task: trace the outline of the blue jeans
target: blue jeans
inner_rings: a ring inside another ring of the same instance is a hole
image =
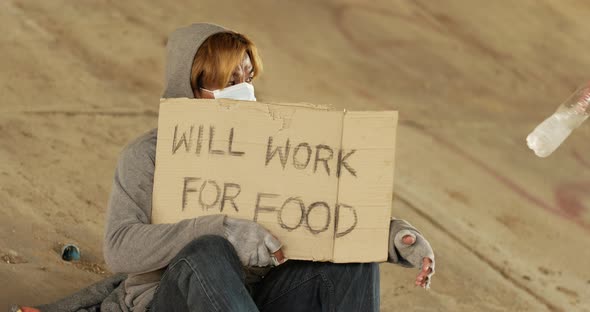
[[[271,270],[261,281],[247,285],[245,281],[245,274],[234,248],[227,240],[219,236],[203,236],[188,244],[173,260],[164,274],[149,309],[156,312],[165,311],[278,311],[282,312],[301,311],[379,311],[379,269],[376,263],[360,263],[340,264],[291,260]]]

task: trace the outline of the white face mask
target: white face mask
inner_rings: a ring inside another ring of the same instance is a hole
[[[209,92],[213,93],[215,99],[229,99],[249,101],[256,101],[253,84],[252,86],[250,83],[243,82],[232,86],[227,87],[223,89],[211,91],[203,88],[202,89]]]

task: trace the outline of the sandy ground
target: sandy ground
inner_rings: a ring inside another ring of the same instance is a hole
[[[373,110],[392,109],[400,110],[394,208],[395,215],[409,220],[429,238],[437,255],[437,272],[430,292],[413,287],[415,271],[386,264],[382,265],[382,311],[590,311],[590,145],[590,124],[583,125],[549,159],[538,159],[525,147],[524,137],[582,82],[588,79],[590,37],[588,31],[589,1],[470,1],[383,1],[262,1],[29,1],[1,0],[0,9],[0,216],[0,311],[12,302],[38,304],[56,299],[106,276],[101,246],[106,205],[117,154],[128,141],[157,125],[157,104],[162,87],[165,36],[174,29],[196,21],[215,22],[250,35],[260,48],[267,72],[256,84],[258,100],[331,104],[338,108]],[[81,247],[84,261],[76,265],[60,261],[56,252],[63,243],[76,243]]]

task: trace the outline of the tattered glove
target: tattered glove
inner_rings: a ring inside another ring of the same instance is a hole
[[[435,271],[435,260],[433,251],[429,243],[421,234],[417,229],[404,220],[398,219],[392,219],[390,224],[389,247],[389,257],[388,261],[394,263],[410,268],[418,267],[421,271],[417,278],[416,284],[425,288],[429,288],[432,276]]]
[[[250,220],[236,219],[227,216],[224,221],[224,236],[234,247],[242,264],[249,267],[256,266],[261,267],[277,263],[271,262],[272,254],[278,251],[283,246],[276,238],[260,225]]]

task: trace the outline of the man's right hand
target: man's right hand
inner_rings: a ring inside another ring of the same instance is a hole
[[[273,235],[256,222],[228,217],[224,219],[225,237],[234,247],[243,266],[255,266],[262,267],[272,265],[271,254],[275,257],[279,265],[286,260],[281,249],[282,245]]]

